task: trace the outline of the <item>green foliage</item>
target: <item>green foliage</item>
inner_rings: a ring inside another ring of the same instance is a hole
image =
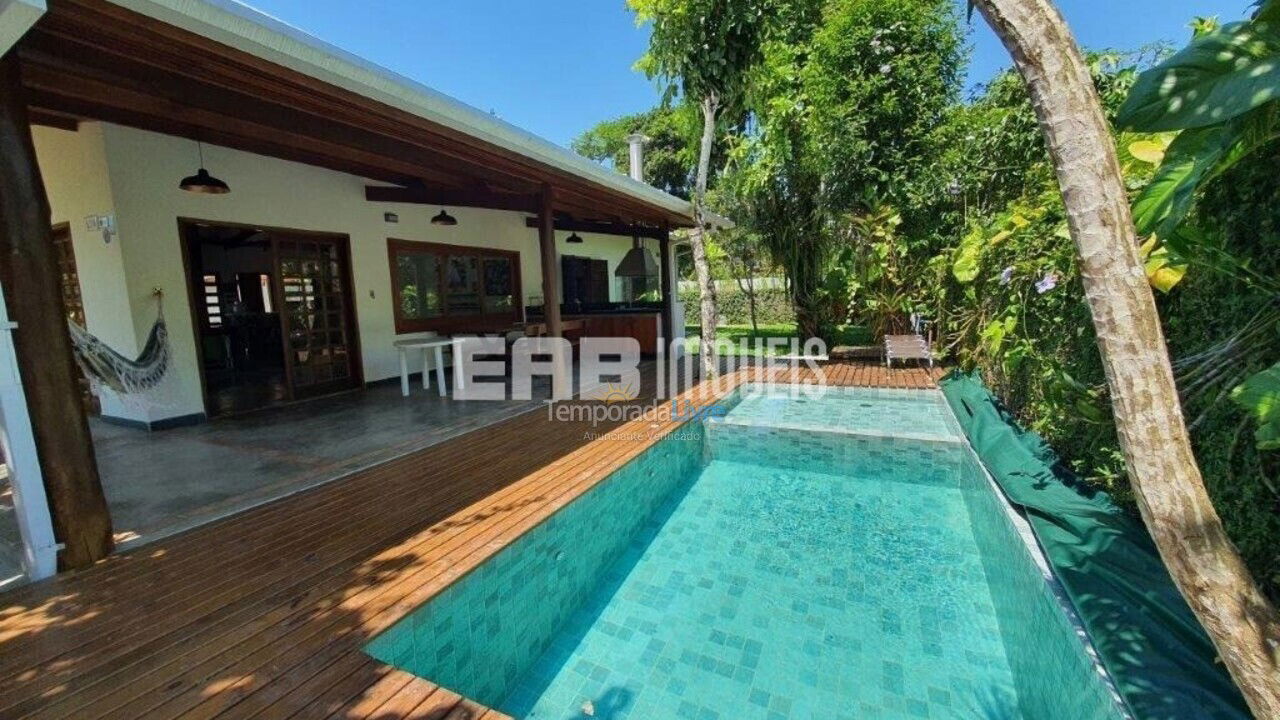
[[[903,217],[894,207],[872,200],[864,212],[846,214],[834,222],[837,250],[827,278],[828,292],[833,298],[842,297],[847,301],[838,314],[844,320],[862,322],[877,337],[890,333],[906,332],[909,328],[909,316],[920,309],[911,291],[918,279],[907,242],[899,232]]]
[[[856,220],[902,202],[913,208],[912,198],[922,194],[927,158],[922,155],[931,131],[959,92],[962,32],[950,3],[942,0],[797,0],[778,4],[786,21],[774,26],[750,79],[745,101],[752,121],[736,141],[716,204],[720,209],[756,235],[789,279],[801,333],[829,338],[854,307],[877,314],[877,323],[896,313],[905,318],[908,297],[880,279],[865,277],[873,254],[890,252],[884,241],[862,240]],[[908,236],[899,236],[891,253],[906,256]],[[867,260],[853,269],[847,261],[857,258]]]
[[[1201,187],[1227,170],[1240,160],[1280,135],[1280,103],[1270,103],[1220,124],[1194,128],[1183,131],[1170,144],[1155,177],[1134,202],[1134,217],[1138,232],[1143,235],[1154,234],[1162,238],[1176,238]]]
[[[774,12],[774,0],[628,0],[628,5],[636,14],[638,23],[651,23],[651,38],[648,52],[636,65],[648,75],[666,81],[686,98],[697,100],[711,96],[732,100],[738,96],[749,70],[759,61],[763,39]]]
[[[785,355],[791,352],[789,345],[775,346],[771,351],[767,342],[773,338],[798,338],[797,329],[794,323],[780,322],[757,326],[754,330],[749,324],[722,324],[717,329],[717,341],[730,343],[732,348],[728,355],[743,356]],[[687,325],[686,330],[686,352],[697,355],[700,351],[700,344],[698,340],[700,327],[696,325]]]
[[[903,204],[919,176],[929,168],[928,138],[959,94],[964,41],[951,0],[835,0],[826,4],[823,22],[808,47],[808,59],[800,72],[804,98],[809,108],[812,141],[823,150],[820,157],[828,204],[837,211],[858,209],[867,197],[880,197],[893,204]]]
[[[1268,369],[1251,377],[1244,383],[1232,391],[1232,398],[1236,403],[1250,412],[1256,419],[1258,426],[1256,437],[1258,448],[1262,450],[1273,450],[1280,449],[1280,362]]]
[[[1280,284],[1273,275],[1258,273],[1247,256],[1231,252],[1213,243],[1216,235],[1186,220],[1205,186],[1280,137],[1280,32],[1276,24],[1280,3],[1270,0],[1261,3],[1254,19],[1220,27],[1200,22],[1190,45],[1142,75],[1119,113],[1118,123],[1143,130],[1183,130],[1170,146],[1157,173],[1133,204],[1137,231],[1156,236],[1169,252],[1185,261],[1204,265],[1280,295]],[[1233,396],[1256,407],[1259,389],[1271,380],[1266,370],[1238,387]],[[1261,448],[1276,449],[1271,418],[1260,413],[1258,439]]]
[[[787,276],[799,334],[835,336],[845,322],[874,337],[915,311],[931,317],[939,343],[961,366],[978,368],[1024,424],[1043,434],[1072,468],[1122,502],[1132,503],[1089,309],[1055,174],[1021,79],[1012,70],[1000,74],[967,102],[958,102],[963,39],[952,4],[938,0],[771,0],[770,22],[755,35],[756,51],[741,78],[744,122],[726,144],[726,166],[712,201],[764,247]],[[1108,119],[1117,121],[1117,151],[1143,239],[1141,253],[1157,298],[1198,462],[1226,529],[1269,594],[1280,600],[1280,493],[1276,387],[1280,340],[1280,105],[1278,96],[1280,0],[1265,0],[1249,23],[1220,27],[1213,18],[1197,19],[1190,48],[1171,55],[1093,53],[1087,60]],[[633,0],[633,5],[710,8],[713,0]],[[652,55],[647,68],[675,78],[677,64]],[[682,88],[709,86],[701,75]]]
[[[756,290],[756,308],[757,322],[761,328],[783,324],[795,324],[795,316],[787,290],[780,288],[768,288]],[[741,325],[749,328],[751,323],[750,304],[747,294],[740,290],[722,290],[718,294],[718,308],[722,324],[728,325]],[[696,308],[699,299],[698,290],[693,289],[680,291],[680,299],[686,308]]]
[[[1118,122],[1122,127],[1152,131],[1180,130],[1218,125],[1280,98],[1280,31],[1266,22],[1246,21],[1231,24],[1200,34],[1184,49],[1142,75],[1119,113]]]
[[[954,108],[938,134],[940,171],[960,183],[963,219],[933,261],[943,268],[936,290],[923,285],[913,293],[932,308],[944,341],[960,365],[982,367],[985,377],[1027,425],[1044,435],[1075,470],[1125,502],[1132,502],[1110,410],[1106,383],[1057,186],[1024,93],[1006,77],[996,79],[974,102]],[[1142,248],[1151,282],[1167,294],[1158,297],[1197,456],[1206,483],[1231,536],[1268,593],[1280,598],[1280,496],[1276,489],[1280,460],[1251,441],[1256,421],[1224,397],[1254,371],[1273,365],[1280,350],[1280,325],[1265,320],[1277,305],[1270,283],[1280,272],[1280,183],[1280,142],[1258,133],[1253,153],[1239,152],[1241,144],[1230,145],[1222,160],[1198,161],[1199,153],[1184,150],[1202,129],[1182,133],[1116,132],[1117,146],[1127,185],[1137,198],[1138,222],[1151,215],[1156,225],[1170,216],[1179,215],[1167,237],[1146,240]],[[1136,76],[1135,59],[1109,54],[1090,56],[1095,78],[1109,115],[1118,110]],[[1201,177],[1183,187],[1169,178],[1191,156]],[[951,215],[940,202],[934,227],[944,227]],[[1042,293],[1036,285],[1052,273],[1056,286]]]
[[[1135,224],[1140,235],[1171,236],[1191,209],[1198,185],[1211,174],[1235,140],[1234,134],[1222,125],[1181,132],[1165,152],[1157,174],[1133,205]]]
[[[600,162],[606,162],[622,174],[630,173],[628,136],[639,133],[647,137],[643,167],[645,182],[673,195],[687,199],[691,196],[693,176],[701,120],[694,109],[686,105],[659,107],[644,113],[629,115],[602,122],[572,141],[572,148],[581,155]]]

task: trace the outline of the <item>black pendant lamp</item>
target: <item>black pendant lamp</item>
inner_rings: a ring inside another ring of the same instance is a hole
[[[584,239],[575,232],[574,232],[566,239],[566,243],[575,244],[580,244],[584,243]]]
[[[200,162],[200,166],[196,174],[182,179],[179,185],[180,189],[189,192],[200,194],[226,194],[230,192],[229,186],[223,181],[209,174],[204,165],[202,143],[197,141]]]
[[[456,226],[458,223],[457,219],[450,215],[443,209],[429,221],[434,225],[445,226]]]

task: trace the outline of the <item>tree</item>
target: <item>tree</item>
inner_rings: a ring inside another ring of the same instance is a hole
[[[693,182],[693,166],[697,151],[695,126],[697,110],[686,105],[662,105],[646,112],[624,116],[602,122],[574,139],[571,147],[579,154],[599,162],[609,162],[618,172],[629,173],[629,136],[638,132],[647,138],[643,168],[645,182],[675,196],[687,199],[691,197]]]
[[[745,96],[752,123],[734,146],[727,181],[733,185],[732,217],[759,236],[774,260],[786,273],[801,335],[831,338],[837,322],[844,322],[850,288],[841,285],[845,218],[873,213],[882,200],[912,205],[913,199],[937,194],[919,190],[936,154],[929,137],[959,93],[963,49],[958,17],[949,0],[793,0],[777,5],[778,16],[750,78]]]
[[[1139,253],[1139,244],[1115,148],[1085,61],[1061,15],[1047,0],[973,0],[1007,48],[1027,86],[1058,177],[1110,391],[1118,434],[1141,515],[1172,577],[1214,643],[1253,711],[1260,717],[1280,717],[1280,617],[1259,590],[1227,536],[1206,491],[1190,443],[1153,296]]]
[[[652,23],[650,47],[638,64],[651,77],[659,78],[668,84],[669,93],[677,90],[688,102],[697,103],[703,120],[692,198],[696,226],[689,235],[700,291],[701,356],[704,375],[713,375],[717,369],[714,347],[718,316],[715,285],[707,256],[705,233],[712,227],[705,207],[712,152],[721,113],[740,104],[749,70],[759,61],[761,44],[772,16],[771,0],[627,0],[638,21]]]
[[[757,303],[757,279],[761,271],[765,269],[765,260],[762,256],[760,238],[756,233],[747,228],[737,227],[718,233],[717,244],[722,254],[728,274],[735,282],[748,301],[749,318],[753,337],[758,336]]]
[[[771,129],[746,140],[735,149],[728,171],[722,181],[722,195],[727,199],[733,218],[757,238],[772,260],[786,275],[800,337],[829,337],[832,331],[830,313],[826,312],[821,280],[830,255],[830,234],[824,224],[820,175],[811,163],[812,153],[796,150],[802,141],[802,127],[797,117],[774,117],[770,121]]]
[[[876,198],[897,207],[908,208],[921,177],[933,167],[934,149],[929,142],[932,133],[959,97],[965,56],[962,31],[952,0],[828,0],[820,22],[800,59],[799,86],[808,109],[806,122],[819,154],[824,186],[824,201],[834,214],[866,211],[865,198]]]

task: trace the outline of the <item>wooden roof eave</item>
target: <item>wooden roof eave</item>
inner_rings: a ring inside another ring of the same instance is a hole
[[[23,75],[33,108],[51,113],[104,120],[405,185],[423,183],[460,192],[480,187],[525,196],[548,184],[556,187],[557,210],[581,216],[678,227],[691,224],[687,215],[634,197],[363,96],[103,0],[52,0],[47,14],[19,44]]]

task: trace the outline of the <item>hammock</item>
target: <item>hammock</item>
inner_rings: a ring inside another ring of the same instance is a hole
[[[164,377],[170,361],[170,351],[167,328],[161,308],[141,353],[137,359],[132,360],[118,353],[74,322],[68,322],[75,359],[95,391],[104,386],[121,395],[134,395],[143,393],[156,387]]]

